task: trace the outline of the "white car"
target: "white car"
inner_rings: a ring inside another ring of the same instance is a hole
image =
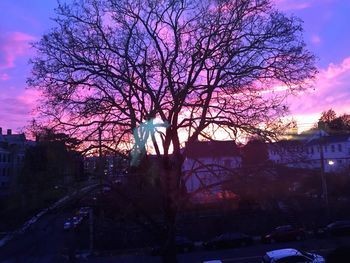
[[[79,215],[83,216],[87,216],[88,215],[91,208],[89,207],[81,207],[78,212]]]
[[[325,259],[321,256],[317,254],[307,252],[291,248],[285,248],[287,249],[283,249],[275,250],[267,252],[263,258],[262,263],[325,263]]]
[[[73,226],[73,224],[70,218],[64,222],[64,227],[63,225],[64,230],[68,230],[72,228]]]
[[[74,227],[76,227],[80,224],[83,219],[84,218],[80,216],[76,216],[72,218],[72,222]]]

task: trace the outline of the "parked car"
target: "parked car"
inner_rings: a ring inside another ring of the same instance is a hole
[[[252,237],[242,233],[226,233],[221,235],[220,235],[208,241],[203,243],[204,248],[208,249],[225,248],[229,248],[247,246],[253,244],[253,239]]]
[[[317,234],[323,236],[321,235],[328,236],[345,236],[350,235],[350,220],[345,220],[341,221],[336,221],[329,224],[325,227],[318,230]]]
[[[306,235],[305,231],[301,228],[297,228],[290,225],[286,225],[284,226],[280,226],[275,228],[272,232],[262,236],[261,241],[264,243],[271,243],[288,241],[299,240],[304,239]]]
[[[73,226],[76,227],[82,222],[83,218],[82,216],[74,216],[72,219]]]
[[[184,236],[176,236],[175,239],[175,243],[177,252],[180,253],[188,252],[193,251],[195,247],[193,242],[186,237]],[[163,249],[164,249],[163,246],[159,245],[158,246],[154,246],[151,251],[152,255],[159,255],[161,254]]]
[[[193,242],[187,238],[183,236],[177,236],[175,240],[176,244],[177,251],[180,252],[189,252],[194,250],[194,246],[195,247]]]
[[[299,250],[292,248],[287,248],[285,249],[280,249],[267,252],[263,257],[262,262],[263,263],[325,263],[325,259],[320,255]]]
[[[84,217],[88,215],[91,208],[89,207],[81,207],[78,212],[78,214]]]
[[[73,228],[73,224],[70,218],[68,219],[64,222],[63,228],[64,230],[68,230],[72,228]]]

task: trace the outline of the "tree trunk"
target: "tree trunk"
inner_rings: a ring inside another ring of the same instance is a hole
[[[174,205],[172,205],[172,201],[168,200],[167,199],[168,207],[165,216],[166,221],[165,238],[165,246],[162,255],[162,259],[163,263],[177,263],[176,249],[175,238],[176,232],[175,234],[176,229],[175,224],[175,213],[174,209],[170,208]]]
[[[165,243],[164,248],[162,255],[162,259],[164,263],[177,263],[176,250],[176,245],[175,241],[176,231],[177,197],[178,190],[177,183],[176,184],[179,171],[178,162],[172,162],[166,157],[163,163],[162,176],[163,180],[162,187],[163,185],[164,207],[164,219],[165,223],[164,236]]]

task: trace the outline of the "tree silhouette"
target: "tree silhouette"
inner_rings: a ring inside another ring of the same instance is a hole
[[[336,112],[332,109],[329,109],[329,110],[322,112],[320,120],[321,121],[325,124],[325,128],[327,132],[331,133],[349,133],[350,131],[350,115],[346,114],[341,115],[337,116]]]
[[[175,223],[183,183],[181,169],[186,151],[181,150],[182,143],[186,140],[189,144],[201,138],[210,138],[214,133],[224,131],[232,137],[248,134],[256,134],[262,137],[272,137],[281,129],[279,119],[288,111],[283,101],[287,95],[307,87],[309,79],[315,76],[314,56],[306,50],[302,37],[301,21],[295,17],[289,17],[275,10],[269,0],[189,0],[76,0],[70,5],[60,4],[56,10],[56,27],[46,34],[34,46],[38,55],[32,60],[33,71],[28,83],[42,92],[41,112],[51,126],[69,133],[82,141],[92,141],[98,137],[98,129],[102,130],[102,137],[110,140],[104,146],[124,148],[133,144],[134,163],[151,150],[158,156],[166,226],[164,262],[176,262],[174,245]]]

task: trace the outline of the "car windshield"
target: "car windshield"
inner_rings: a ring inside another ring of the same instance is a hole
[[[299,251],[300,253],[306,257],[311,258],[309,259],[314,259],[315,257],[313,254],[305,251]]]
[[[289,231],[293,229],[293,227],[289,225],[285,225],[287,226],[281,226],[276,228],[275,231],[279,231],[277,232],[284,231]]]

